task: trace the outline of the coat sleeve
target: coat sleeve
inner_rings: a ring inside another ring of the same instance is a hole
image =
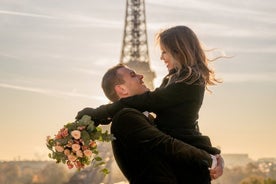
[[[165,88],[158,88],[151,92],[147,92],[143,94],[120,99],[120,100],[111,104],[102,105],[95,109],[92,116],[96,119],[103,120],[109,118],[113,118],[114,115],[120,110],[128,107],[137,109],[141,111],[150,111],[155,112],[161,109],[163,109],[178,105],[179,104],[187,102],[194,99],[192,98],[202,98],[204,93],[204,87],[197,85],[188,85],[184,83],[175,83],[170,85]]]
[[[165,88],[158,88],[155,90],[151,92],[147,92],[143,94],[130,97],[121,99],[120,102],[121,103],[125,106],[131,107],[143,111],[147,110],[150,111],[156,111],[183,103],[198,97],[198,95],[204,88],[200,86],[196,85],[188,85],[184,83],[175,83],[170,85]]]

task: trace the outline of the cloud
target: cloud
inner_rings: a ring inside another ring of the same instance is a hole
[[[72,97],[77,97],[90,99],[97,100],[101,102],[105,102],[108,100],[104,97],[100,96],[95,96],[83,94],[78,93],[74,91],[70,92],[66,92],[57,90],[45,89],[29,87],[22,86],[16,85],[7,84],[3,83],[0,83],[0,87],[3,88],[12,89],[21,91],[25,91],[42,94],[45,95],[52,96],[65,97],[63,96]]]
[[[74,21],[74,24],[71,24],[72,27],[83,27],[81,28],[90,27],[94,27],[111,28],[120,28],[120,30],[123,26],[123,21],[118,21],[99,18],[95,18],[90,16],[79,15],[75,14],[74,15],[68,14],[64,16],[63,19],[68,20]]]
[[[23,16],[34,17],[41,18],[52,19],[56,19],[56,18],[51,16],[39,14],[29,13],[24,12],[12,11],[4,10],[0,10],[0,14],[12,15],[19,16]]]
[[[13,59],[17,60],[21,60],[23,58],[18,57],[18,56],[4,53],[0,52],[0,57],[10,58]]]
[[[276,73],[262,73],[258,74],[246,73],[222,73],[221,76],[217,76],[220,78],[221,77],[225,83],[234,83],[239,82],[237,83],[248,82],[276,82]]]
[[[81,15],[75,14],[61,14],[57,16],[51,16],[42,14],[23,12],[18,11],[0,10],[0,14],[16,16],[32,17],[36,18],[53,19],[61,20],[66,21],[73,21],[74,23],[75,24],[70,24],[67,22],[67,25],[69,25],[72,27],[91,27],[98,26],[96,27],[115,28],[121,28],[123,24],[123,21],[112,21],[105,19],[93,18],[95,17]]]

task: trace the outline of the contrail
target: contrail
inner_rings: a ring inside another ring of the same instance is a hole
[[[0,83],[0,88],[4,88],[17,90],[24,91],[32,92],[42,94],[49,96],[61,96],[78,97],[90,99],[97,100],[102,102],[106,102],[107,100],[105,97],[101,96],[95,96],[83,94],[78,93],[74,92],[65,92],[56,90],[46,89],[37,88],[21,86],[8,84],[2,83]]]
[[[46,15],[37,14],[31,13],[20,12],[14,11],[0,10],[0,14],[12,15],[19,16],[23,16],[34,17],[41,18],[52,19],[56,19],[56,17],[54,17]]]

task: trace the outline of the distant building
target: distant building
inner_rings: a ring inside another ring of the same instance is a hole
[[[231,168],[239,166],[244,166],[251,162],[253,162],[253,160],[249,158],[248,154],[223,154],[222,156],[224,159],[225,163],[225,167],[230,168]]]
[[[270,157],[271,158],[267,157],[269,158],[261,158],[256,161],[260,162],[264,162],[269,163],[267,162],[272,163],[276,164],[276,158]]]

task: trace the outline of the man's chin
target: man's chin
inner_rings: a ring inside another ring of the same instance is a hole
[[[139,95],[147,92],[151,90],[147,88],[146,88],[138,94],[136,95]]]
[[[146,92],[150,91],[149,87],[148,89],[147,87],[144,92]]]

